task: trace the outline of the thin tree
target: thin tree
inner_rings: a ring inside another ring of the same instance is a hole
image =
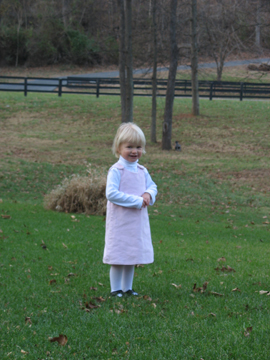
[[[132,43],[132,0],[126,0],[126,6],[125,10],[126,10],[125,16],[126,20],[126,73],[126,122],[132,122],[133,120],[133,66]]]
[[[121,118],[122,122],[133,122],[133,66],[132,43],[132,0],[118,0],[118,5],[120,16],[120,27],[119,38],[120,42],[119,47],[119,74],[121,97]]]
[[[153,53],[153,64],[152,85],[152,109],[151,130],[151,141],[156,144],[156,116],[157,98],[156,100],[157,94],[157,34],[156,13],[156,6],[157,8],[156,0],[152,0],[152,31]]]
[[[174,98],[175,84],[176,73],[177,69],[178,55],[178,48],[176,40],[176,30],[177,16],[176,12],[177,8],[177,0],[171,0],[170,7],[170,35],[171,55],[169,73],[166,94],[166,101],[165,106],[163,127],[162,138],[162,150],[170,150],[171,148],[172,121],[173,109]]]
[[[198,72],[198,55],[197,32],[197,0],[191,0],[191,10],[192,14],[191,19],[191,60],[192,82],[192,111],[193,115],[197,116],[200,114],[199,103],[199,95]]]
[[[262,4],[261,0],[259,0],[257,3],[256,14],[256,18],[255,35],[255,44],[258,49],[260,49],[261,45],[261,12]]]
[[[120,16],[119,37],[119,76],[121,95],[121,121],[125,123],[126,117],[126,81],[125,66],[126,62],[125,41],[125,17],[124,0],[118,0],[118,4]]]

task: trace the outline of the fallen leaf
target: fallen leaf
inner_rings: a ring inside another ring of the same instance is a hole
[[[9,219],[12,217],[9,215],[2,215],[0,216],[4,219]]]
[[[226,262],[226,258],[224,257],[219,258],[217,261],[220,262],[221,261]]]
[[[53,279],[51,281],[50,279],[49,285],[51,285],[57,282],[55,281],[57,280]]]
[[[209,282],[205,282],[203,285],[203,290],[205,291],[207,287],[208,283]]]
[[[90,302],[86,302],[85,305],[86,308],[91,309],[99,308],[100,306],[101,305],[96,305]]]
[[[144,295],[143,298],[145,300],[152,301],[152,298],[150,296],[146,295]]]
[[[209,294],[213,294],[212,295],[221,297],[225,295],[215,292],[211,291],[210,290]]]
[[[226,266],[222,266],[222,268],[218,268],[220,267],[215,268],[216,271],[220,271],[224,272],[228,271],[226,272],[235,272],[235,270],[228,265],[227,264],[227,268]]]
[[[201,292],[201,293],[205,292],[205,291],[207,288],[208,282],[205,282],[202,287],[196,288],[196,283],[194,284],[193,289],[194,292]]]
[[[21,349],[21,353],[24,354],[28,354],[30,352],[27,352]]]
[[[61,334],[57,337],[53,337],[55,338],[50,339],[50,342],[58,342],[59,345],[64,346],[65,346],[68,340],[66,335],[63,335]]]
[[[0,229],[0,233],[3,233],[2,229]]]
[[[122,312],[120,310],[116,309],[115,310],[114,309],[115,313],[120,314]]]
[[[97,291],[97,288],[95,287],[90,287],[90,290]]]
[[[267,294],[270,292],[268,291],[260,290],[259,293],[260,295]]]
[[[269,221],[265,221],[261,224],[269,224]]]
[[[73,219],[77,218],[73,215],[71,215],[71,218]]]
[[[48,266],[48,270],[53,270],[53,267],[52,266]]]
[[[103,284],[99,282],[98,285],[103,286],[105,286]]]
[[[152,305],[155,309],[156,308],[156,304],[154,303],[152,303]]]
[[[250,336],[251,330],[252,332],[252,327],[248,327],[244,332],[244,336],[246,337]]]
[[[211,313],[207,316],[211,316],[216,317],[216,314],[212,313]]]
[[[171,285],[175,287],[176,288],[181,288],[181,284],[177,285],[173,283]]]
[[[25,317],[25,324],[33,325],[32,324],[32,322],[30,317]]]
[[[240,249],[242,247],[240,246],[236,246],[237,249]]]
[[[136,268],[142,267],[143,269],[144,265],[139,264],[135,266],[137,267]]]
[[[69,277],[74,276],[76,275],[73,273],[69,273],[67,276]]]
[[[233,289],[232,292],[239,291],[237,292],[241,292],[241,290],[240,289],[236,287],[236,288]]]
[[[69,248],[67,246],[67,244],[66,246],[63,242],[62,244],[65,249]]]
[[[92,298],[99,302],[105,302],[106,300],[101,296],[100,297],[96,297]]]

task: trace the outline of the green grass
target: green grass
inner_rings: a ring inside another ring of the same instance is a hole
[[[43,210],[43,196],[65,177],[75,173],[85,174],[86,163],[107,168],[115,161],[109,149],[120,118],[119,98],[66,96],[60,99],[52,95],[31,94],[26,98],[18,94],[6,94],[0,93],[1,154],[0,183],[0,276],[1,311],[0,320],[1,334],[0,351],[1,359],[233,359],[266,359],[269,351],[269,296],[259,294],[260,289],[269,291],[269,255],[270,251],[269,222],[270,215],[269,196],[270,183],[269,150],[269,102],[201,101],[201,117],[195,118],[190,116],[191,103],[189,99],[177,99],[175,103],[173,125],[173,140],[179,140],[182,146],[182,153],[160,151],[160,144],[164,99],[158,99],[158,144],[150,144],[150,99],[135,98],[134,108],[135,120],[144,130],[148,141],[147,150],[141,161],[149,170],[158,185],[159,193],[157,203],[149,209],[153,243],[155,252],[155,263],[135,269],[134,289],[140,292],[140,297],[117,299],[109,297],[109,267],[102,264],[105,225],[104,217],[76,214],[76,221],[68,214]],[[49,337],[65,334],[69,340],[64,348],[50,341]],[[100,307],[85,312],[85,303],[90,301]],[[201,287],[208,281],[206,292],[193,292],[193,286]],[[235,272],[214,270],[223,266],[233,268]],[[32,324],[25,324],[25,317],[30,317]],[[99,302],[96,298],[101,296],[105,301]],[[171,284],[182,285],[178,289]],[[244,334],[250,326],[249,335]]]

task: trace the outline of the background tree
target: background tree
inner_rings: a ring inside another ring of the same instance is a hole
[[[227,57],[233,52],[242,46],[242,42],[239,40],[238,33],[241,27],[240,16],[242,8],[242,0],[210,0],[212,1],[201,0],[201,26],[203,34],[201,37],[203,42],[200,46],[205,48],[208,55],[216,61],[217,71],[217,80],[221,81],[224,64]]]
[[[172,121],[173,109],[174,98],[175,82],[177,68],[178,56],[178,49],[176,39],[177,12],[177,0],[171,0],[170,13],[170,36],[171,56],[169,72],[166,94],[166,100],[165,105],[164,118],[162,132],[162,150],[170,150],[171,148]]]
[[[151,141],[155,143],[156,141],[156,116],[157,98],[156,100],[157,94],[157,31],[156,16],[157,0],[152,0],[152,34],[153,56],[153,64],[152,85],[152,107],[151,128]]]
[[[119,58],[119,73],[121,93],[121,100],[122,122],[133,122],[133,65],[132,42],[132,0],[118,0],[118,5],[120,17],[120,35]]]
[[[125,67],[126,61],[125,40],[125,17],[124,0],[118,0],[119,18],[119,71],[119,75],[121,94],[121,116],[122,122],[126,122],[126,79],[125,81],[126,76]]]
[[[200,113],[199,108],[199,95],[198,72],[198,55],[197,32],[197,0],[191,0],[191,61],[192,83],[192,111],[193,115],[197,116]]]

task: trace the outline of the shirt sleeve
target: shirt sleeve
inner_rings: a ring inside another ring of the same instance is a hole
[[[146,190],[145,192],[149,193],[151,196],[150,205],[153,205],[155,203],[157,192],[157,186],[152,179],[149,173],[146,168],[144,168],[146,180]]]
[[[142,207],[143,202],[143,198],[139,196],[131,195],[125,193],[120,191],[119,190],[120,183],[121,177],[120,171],[116,168],[112,168],[109,172],[107,177],[106,196],[107,200],[108,200],[113,203],[120,206],[131,208],[141,209]]]

